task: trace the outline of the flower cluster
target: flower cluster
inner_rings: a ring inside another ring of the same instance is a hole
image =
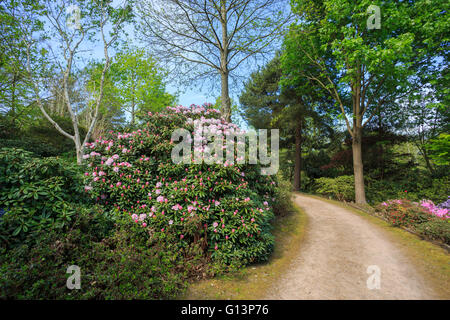
[[[448,219],[450,218],[450,212],[448,209],[439,207],[434,204],[431,200],[423,200],[420,202],[420,206],[427,209],[430,213],[438,217]]]
[[[450,217],[450,211],[446,208],[442,208],[444,207],[437,206],[430,200],[423,200],[419,202],[421,203],[413,202],[412,203],[407,200],[402,200],[397,199],[393,200],[389,200],[380,204],[384,207],[389,207],[393,205],[393,204],[398,205],[403,205],[408,207],[412,205],[417,207],[419,206],[424,209],[428,213],[437,217],[445,219],[449,219]]]
[[[395,226],[405,227],[419,234],[427,239],[440,241],[447,244],[450,244],[450,218],[448,209],[435,206],[431,200],[423,200],[419,203],[404,199],[397,199],[395,200],[390,200],[382,203],[376,207],[376,214],[380,216],[391,223]]]

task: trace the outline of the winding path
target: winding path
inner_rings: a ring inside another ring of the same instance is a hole
[[[265,299],[434,299],[439,298],[432,289],[418,273],[408,259],[394,243],[389,239],[384,230],[373,225],[365,219],[350,211],[343,208],[315,198],[296,194],[295,201],[308,216],[308,224],[305,239],[298,257],[296,257],[291,266],[271,290]],[[380,273],[380,289],[368,289],[367,281],[378,266]],[[368,266],[375,266],[371,273],[367,273]]]

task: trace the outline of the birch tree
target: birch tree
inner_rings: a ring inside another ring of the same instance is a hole
[[[139,32],[148,43],[155,56],[169,62],[183,79],[196,80],[215,79],[220,78],[222,113],[225,119],[230,121],[231,117],[230,86],[229,79],[238,76],[245,66],[249,67],[249,62],[259,57],[274,53],[274,44],[282,35],[286,24],[290,18],[288,1],[280,0],[148,0],[138,2],[137,12],[140,18]]]
[[[44,117],[62,134],[74,142],[78,164],[81,164],[83,157],[83,147],[89,140],[95,127],[98,117],[103,94],[105,78],[110,66],[110,52],[111,48],[118,38],[125,22],[130,18],[131,12],[129,4],[127,0],[115,8],[110,0],[99,0],[57,1],[45,0],[39,12],[25,12],[28,16],[26,20],[42,19],[45,30],[38,32],[32,29],[26,30],[24,39],[27,55],[26,69],[28,74],[28,78],[32,86],[37,104]],[[84,139],[80,135],[78,115],[84,107],[78,103],[73,103],[69,93],[69,83],[75,69],[86,60],[90,48],[94,47],[101,42],[104,58],[99,87],[90,111],[92,115]],[[42,56],[46,56],[48,62],[51,66],[50,71],[62,77],[62,87],[64,102],[73,126],[73,134],[66,131],[53,119],[45,107],[43,95],[47,93],[45,89],[46,78],[35,71],[39,65],[33,58],[34,51],[40,51]],[[28,28],[26,23],[23,28]]]

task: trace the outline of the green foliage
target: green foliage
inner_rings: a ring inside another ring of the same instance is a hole
[[[40,21],[36,19],[31,19],[23,13],[36,13],[40,5],[39,1],[19,0],[6,0],[0,2],[0,32],[1,36],[0,49],[0,113],[6,116],[16,123],[21,124],[29,121],[30,116],[37,115],[37,110],[31,106],[33,102],[31,95],[32,89],[27,78],[25,67],[27,59],[26,50],[26,46],[23,39],[28,36],[28,31],[33,30],[42,30],[42,25]],[[39,53],[32,49],[29,55],[33,58],[39,59]],[[36,66],[36,71],[40,68]]]
[[[444,202],[447,199],[450,188],[450,180],[446,177],[433,179],[423,172],[417,172],[411,171],[409,175],[404,179],[386,180],[379,180],[366,177],[365,182],[367,190],[368,201],[372,204],[378,204],[388,199],[397,199],[395,198],[407,199],[411,201],[419,201],[423,199],[429,199],[436,203]],[[354,201],[353,180],[353,176],[342,175],[335,178],[322,177],[314,180],[311,191],[327,197],[331,197],[340,201]]]
[[[133,125],[135,116],[142,117],[150,111],[155,112],[175,103],[176,97],[166,92],[165,76],[167,75],[165,71],[157,65],[157,61],[143,50],[139,49],[127,49],[122,52],[117,54],[111,66],[110,75],[111,82],[109,86],[113,86],[121,105],[131,113]]]
[[[278,183],[275,189],[275,198],[276,200],[273,205],[273,210],[276,216],[284,216],[290,213],[294,212],[295,209],[292,202],[292,190],[293,188],[291,183],[281,177],[281,174],[277,174],[277,181]]]
[[[443,133],[435,139],[433,139],[429,142],[428,147],[431,152],[430,156],[434,161],[438,165],[450,166],[450,134]]]
[[[315,186],[313,187],[313,191],[324,196],[331,197],[340,201],[354,201],[355,196],[354,189],[354,180],[353,176],[340,176],[336,178],[329,178],[323,177],[315,180]]]
[[[271,128],[273,119],[286,105],[286,101],[281,101],[281,89],[280,80],[282,75],[282,71],[280,65],[279,57],[277,56],[262,68],[256,72],[252,73],[249,80],[245,83],[244,88],[239,98],[241,106],[241,115],[250,125],[258,129],[263,128]]]
[[[202,277],[204,272],[208,272],[206,263],[201,257],[199,248],[194,245],[180,250],[177,246],[173,234],[146,230],[122,221],[116,221],[116,231],[105,230],[104,225],[111,225],[114,221],[102,214],[86,210],[80,212],[71,229],[64,233],[53,231],[40,233],[38,242],[34,245],[21,245],[10,250],[0,249],[0,271],[2,275],[0,282],[0,297],[22,299],[168,299],[176,297],[186,286],[187,278]],[[80,266],[81,276],[81,290],[70,290],[66,288],[67,268],[71,265]]]
[[[69,162],[56,158],[47,158],[43,159],[33,158],[31,153],[20,149],[1,148],[0,153],[0,183],[2,187],[0,194],[1,208],[7,212],[0,218],[0,239],[8,246],[16,245],[24,242],[33,241],[38,234],[52,229],[66,230],[76,218],[78,212],[83,209],[81,204],[84,196],[84,186],[82,174],[79,167]]]
[[[113,71],[109,70],[105,75],[103,91],[103,97],[99,109],[99,113],[96,128],[102,135],[104,131],[114,129],[126,123],[125,115],[125,111],[122,99],[118,91],[118,89],[114,84],[113,75],[114,77]],[[104,65],[98,62],[96,63],[91,63],[83,69],[83,73],[85,73],[87,79],[85,80],[84,89],[87,94],[94,96],[98,94],[102,72]],[[83,121],[89,125],[90,115],[95,106],[95,100],[90,100],[88,103],[88,107],[83,111],[83,115],[88,115],[87,119]]]
[[[434,219],[433,220],[425,222],[415,227],[417,232],[418,232],[426,238],[443,242],[450,245],[450,224],[449,220],[445,221]]]
[[[433,179],[423,172],[417,172],[411,171],[405,179],[385,180],[366,179],[366,183],[368,192],[368,196],[371,203],[377,204],[386,200],[387,199],[397,199],[395,198],[407,199],[413,201],[419,201],[423,199],[429,199],[436,203],[442,202],[446,200],[450,191],[450,180],[448,177],[436,178]]]
[[[293,85],[307,79],[315,87],[333,100],[333,108],[327,108],[341,114],[339,118],[345,120],[346,129],[351,133],[353,143],[354,161],[360,162],[359,154],[363,145],[361,130],[377,116],[380,124],[390,117],[394,123],[401,110],[400,103],[392,103],[406,96],[412,96],[417,92],[425,101],[425,93],[420,89],[431,84],[431,79],[443,69],[447,63],[447,54],[442,44],[445,40],[449,22],[445,15],[449,8],[447,4],[439,0],[398,1],[344,0],[326,0],[322,1],[304,0],[292,0],[292,12],[298,17],[296,24],[292,24],[284,42],[284,50],[281,59],[287,83]],[[354,170],[357,201],[362,203],[366,201],[364,193],[362,163],[358,163]],[[368,30],[368,18],[372,15],[366,11],[373,4],[381,8],[381,29]]]
[[[45,157],[58,156],[64,153],[73,151],[74,147],[74,142],[66,137],[60,134],[47,119],[40,119],[35,121],[24,127],[18,127],[17,124],[11,123],[7,117],[0,117],[0,147],[17,148],[33,152],[37,156]],[[61,128],[70,134],[73,134],[73,126],[71,120],[65,117],[57,116],[53,116],[54,120],[58,122]],[[80,126],[78,131],[83,139],[87,131],[84,127]]]

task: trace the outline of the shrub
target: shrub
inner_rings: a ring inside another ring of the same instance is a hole
[[[437,165],[448,166],[450,165],[450,134],[446,133],[441,133],[436,139],[432,139],[427,145],[427,147],[430,151],[430,156],[434,161]]]
[[[373,179],[368,176],[365,177],[365,187],[367,201],[372,204],[378,204],[388,199],[394,199],[399,198],[417,202],[423,199],[429,199],[437,203],[444,201],[447,197],[450,189],[450,180],[446,177],[432,179],[423,175],[409,176],[407,180],[400,181],[382,180]],[[342,201],[354,201],[354,183],[353,176],[344,176],[346,175],[335,178],[328,178],[324,177],[315,180],[313,186],[312,191],[316,193]]]
[[[0,154],[0,179],[2,186],[0,196],[2,208],[0,216],[0,271],[2,275],[0,282],[0,298],[37,299],[151,299],[172,298],[185,288],[186,281],[194,277],[201,277],[210,273],[208,266],[201,255],[201,242],[188,244],[180,248],[175,232],[169,227],[164,232],[131,224],[127,215],[125,224],[122,215],[117,214],[117,210],[107,210],[103,207],[91,203],[85,192],[83,175],[78,166],[57,158],[36,159],[30,152],[16,149],[1,149]],[[67,277],[66,270],[69,265],[78,265],[81,269],[82,290],[68,290],[66,286]]]
[[[284,216],[290,213],[294,212],[294,207],[292,201],[292,184],[287,180],[282,179],[281,175],[278,175],[277,178],[278,183],[275,189],[275,197],[276,201],[273,204],[273,210],[276,216]]]
[[[20,126],[17,122],[13,123],[6,118],[0,115],[0,147],[18,148],[32,152],[37,156],[43,157],[58,156],[66,152],[70,152],[74,153],[75,148],[72,140],[60,134],[48,120],[44,118]],[[73,126],[70,118],[53,115],[53,119],[58,123],[63,130],[73,135]],[[86,133],[86,129],[80,125],[79,129],[82,139]]]
[[[426,222],[416,226],[416,231],[421,234],[426,238],[432,240],[437,240],[450,245],[450,224],[449,220],[445,221],[433,219],[433,220]]]
[[[39,140],[32,137],[22,138],[16,139],[0,139],[0,147],[17,148],[29,151],[38,156],[44,157],[57,156],[62,152],[58,148],[49,144],[46,144]]]
[[[102,232],[100,226],[113,223],[104,215],[98,215],[93,212],[82,211],[70,230],[66,233],[52,231],[39,234],[39,241],[32,245],[19,245],[10,250],[0,249],[0,271],[3,275],[0,279],[0,298],[40,299],[167,299],[176,297],[186,286],[187,278],[199,273],[209,272],[200,256],[198,247],[193,246],[180,250],[175,244],[172,233],[147,230],[144,234],[144,229],[117,220],[117,231]],[[66,288],[67,268],[71,265],[80,266],[81,276],[81,290],[70,290]]]
[[[194,124],[199,124],[211,131],[222,133],[239,132],[236,126],[219,119],[219,111],[204,106],[188,108],[180,107],[173,108],[169,107],[161,112],[147,115],[144,119],[144,124],[141,129],[126,133],[112,132],[87,146],[86,158],[89,163],[86,175],[91,179],[88,188],[93,196],[98,202],[127,216],[129,220],[145,228],[164,231],[169,229],[177,237],[177,245],[181,248],[186,248],[193,243],[202,243],[205,250],[215,260],[230,264],[238,262],[247,263],[266,260],[272,250],[273,238],[270,232],[270,222],[273,217],[272,206],[274,202],[275,180],[270,176],[260,175],[260,166],[245,164],[197,164],[193,163],[188,165],[171,163],[171,152],[174,146],[171,136],[175,129],[184,128],[193,133]]]
[[[409,175],[406,180],[397,181],[373,179],[366,177],[366,192],[368,200],[372,203],[377,204],[386,200],[387,199],[404,198],[413,201],[419,201],[423,199],[428,199],[438,203],[446,200],[450,189],[450,180],[446,177],[432,179],[424,174],[413,173]]]
[[[431,240],[438,240],[448,244],[450,243],[450,219],[446,212],[438,212],[431,201],[423,201],[420,203],[412,202],[406,199],[385,201],[376,207],[376,213],[387,220],[395,226],[399,226],[406,227],[420,234],[424,237]]]
[[[353,176],[340,176],[336,178],[329,178],[323,177],[315,180],[313,191],[319,194],[324,196],[331,197],[340,201],[353,201],[355,197],[354,188],[354,180]]]
[[[397,226],[414,227],[414,225],[430,221],[433,217],[428,211],[416,204],[404,199],[400,200],[393,200],[385,202],[378,207],[380,213],[382,213],[385,218],[394,225]]]
[[[67,229],[75,217],[78,211],[82,209],[84,198],[84,185],[82,173],[77,165],[55,158],[47,158],[43,159],[33,158],[31,153],[20,149],[2,148],[0,152],[0,184],[2,188],[0,192],[0,206],[4,213],[0,219],[0,240],[9,246],[21,243],[26,240],[31,242],[33,238],[28,236],[38,235],[42,231],[53,229]]]

